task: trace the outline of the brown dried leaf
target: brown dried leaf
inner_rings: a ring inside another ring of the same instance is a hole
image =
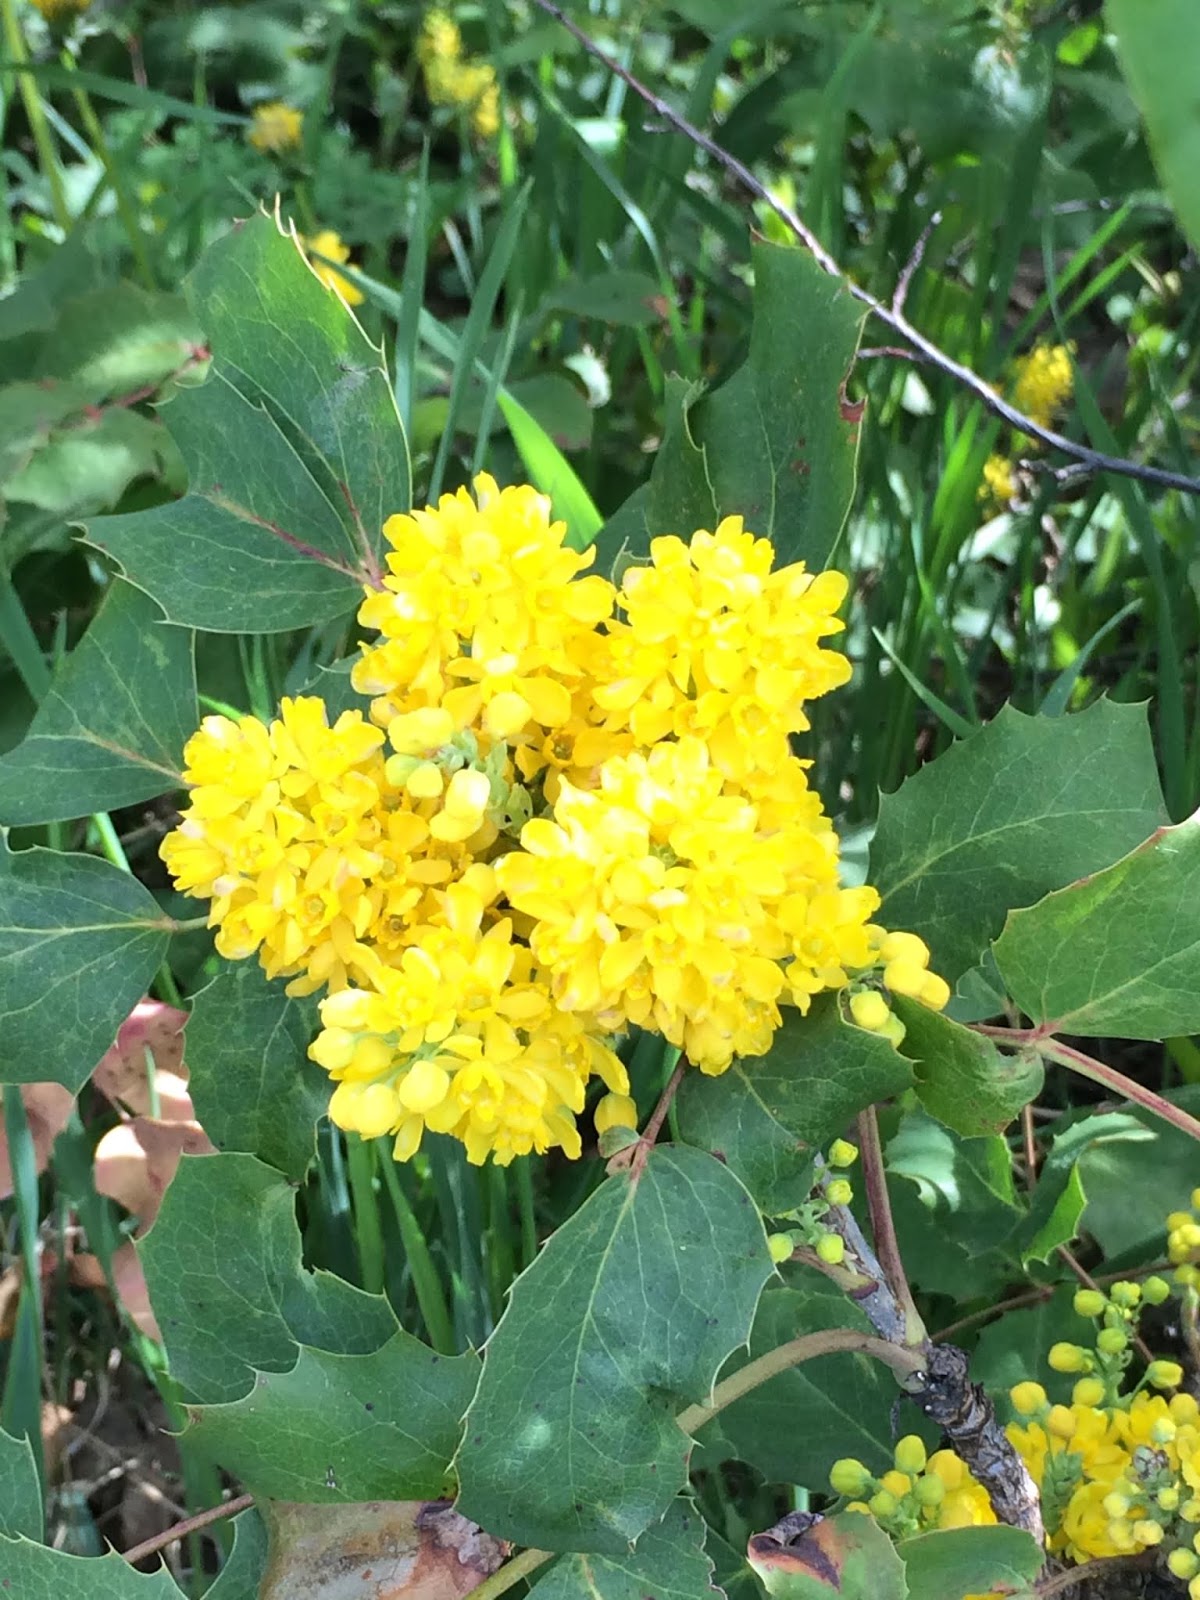
[[[69,1090],[57,1083],[33,1083],[22,1086],[21,1092],[36,1158],[36,1169],[39,1174],[47,1167],[54,1142],[69,1120],[75,1097]],[[5,1127],[0,1120],[0,1200],[13,1194],[13,1182]]]
[[[269,1528],[270,1554],[259,1600],[406,1600],[461,1600],[502,1564],[509,1548],[457,1513],[447,1501],[426,1502],[371,1502],[349,1505],[305,1505],[283,1502],[259,1502]]]
[[[167,1187],[175,1175],[182,1154],[214,1154],[214,1148],[201,1126],[196,1121],[172,1121],[139,1116],[105,1133],[95,1151],[95,1181],[97,1192],[117,1201],[137,1218],[141,1232],[155,1219]]]
[[[150,1050],[160,1079],[165,1074],[172,1074],[186,1084],[188,1074],[183,1060],[184,1044],[183,1028],[188,1014],[161,1002],[147,999],[139,1003],[120,1028],[117,1038],[95,1069],[92,1082],[108,1099],[122,1104],[135,1113],[148,1113],[151,1109],[151,1099],[147,1077],[146,1048]]]

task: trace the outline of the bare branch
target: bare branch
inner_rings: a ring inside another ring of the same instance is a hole
[[[892,310],[897,314],[902,314],[913,277],[923,258],[933,232],[942,220],[942,213],[936,210],[930,217],[918,238],[912,252],[899,277],[892,299]]]
[[[851,278],[796,212],[774,194],[742,162],[678,112],[593,40],[554,0],[535,0],[535,4],[569,31],[585,51],[621,80],[663,120],[713,159],[757,199],[767,206],[808,250],[816,262],[891,331],[909,343],[908,359],[924,359],[971,393],[985,409],[1017,431],[1076,462],[1086,473],[1108,472],[1164,488],[1200,495],[1200,479],[1095,450],[1041,425],[1015,407],[978,374],[950,356],[908,321],[902,309],[887,305]]]

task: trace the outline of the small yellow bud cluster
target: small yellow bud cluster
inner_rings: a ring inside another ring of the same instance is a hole
[[[975,1480],[962,1460],[951,1450],[941,1450],[929,1457],[924,1442],[916,1435],[901,1437],[894,1449],[892,1468],[876,1478],[861,1461],[845,1457],[833,1465],[828,1479],[834,1493],[847,1499],[846,1509],[872,1515],[893,1538],[901,1539],[935,1529],[994,1524],[997,1520],[985,1488]]]
[[[352,282],[323,260],[311,259],[315,255],[344,264],[349,263],[350,249],[335,231],[327,229],[320,231],[310,238],[301,238],[300,243],[309,259],[309,264],[320,282],[328,289],[335,290],[349,306],[361,304],[365,296]]]
[[[262,153],[278,154],[296,149],[300,145],[303,127],[303,112],[282,102],[274,101],[256,106],[252,112],[251,123],[247,131],[247,142]]]
[[[428,97],[432,105],[449,107],[469,112],[473,130],[480,139],[492,139],[500,129],[499,85],[493,65],[481,59],[464,55],[461,34],[454,20],[444,11],[434,10],[426,14],[418,40],[417,52]]]
[[[846,1177],[833,1175],[836,1169],[850,1167],[858,1157],[858,1147],[844,1139],[837,1139],[831,1145],[821,1166],[821,1174],[809,1200],[787,1216],[794,1225],[789,1231],[770,1234],[768,1241],[773,1260],[778,1264],[791,1258],[797,1249],[809,1247],[825,1265],[839,1266],[845,1258],[845,1243],[842,1235],[824,1224],[831,1206],[848,1206],[853,1198],[853,1187]]]
[[[910,932],[893,931],[871,924],[867,929],[874,961],[872,968],[864,970],[849,996],[848,1005],[852,1021],[862,1029],[880,1034],[898,1048],[905,1036],[905,1029],[879,988],[863,983],[863,979],[878,978],[892,994],[915,998],[932,1010],[941,1011],[950,1000],[950,988],[943,978],[929,970],[930,953],[923,940]]]
[[[1200,1409],[1192,1395],[1149,1392],[1176,1389],[1184,1377],[1178,1362],[1151,1360],[1135,1389],[1123,1392],[1124,1377],[1132,1362],[1141,1308],[1162,1303],[1170,1295],[1170,1284],[1158,1276],[1139,1283],[1131,1280],[1114,1283],[1107,1291],[1090,1287],[1076,1291],[1074,1311],[1097,1324],[1093,1347],[1061,1341],[1049,1350],[1049,1365],[1058,1372],[1082,1374],[1074,1385],[1071,1405],[1051,1405],[1043,1387],[1034,1381],[1019,1382],[1009,1393],[1018,1420],[1006,1430],[1038,1486],[1049,1551],[1074,1562],[1135,1554],[1164,1545],[1172,1573],[1189,1580],[1200,1568],[1192,1566],[1193,1523],[1200,1522]]]
[[[1040,427],[1050,427],[1069,400],[1073,391],[1073,374],[1070,346],[1041,344],[1013,363],[1011,398],[1014,406]],[[1011,457],[995,452],[985,461],[979,499],[1001,509],[1017,498],[1019,485]],[[1034,443],[1017,434],[1016,441],[1026,450]]]
[[[1189,1298],[1200,1299],[1200,1187],[1191,1194],[1191,1210],[1173,1212],[1167,1217],[1168,1257],[1175,1268],[1174,1279]]]

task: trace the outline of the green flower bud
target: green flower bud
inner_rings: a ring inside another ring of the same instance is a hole
[[[1077,1291],[1074,1296],[1073,1305],[1075,1313],[1083,1317],[1092,1318],[1100,1316],[1106,1308],[1107,1300],[1103,1293],[1097,1290],[1085,1288]]]
[[[1132,1281],[1120,1281],[1112,1285],[1109,1292],[1109,1296],[1113,1304],[1125,1309],[1132,1309],[1140,1303],[1142,1296],[1142,1290],[1140,1284]]]
[[[1175,1389],[1183,1382],[1183,1369],[1179,1363],[1163,1359],[1157,1359],[1150,1363],[1146,1371],[1147,1382],[1153,1387],[1159,1389]]]
[[[787,1260],[792,1256],[794,1248],[792,1237],[789,1233],[779,1232],[768,1235],[768,1246],[771,1258],[774,1263],[779,1264]]]
[[[1185,1581],[1196,1575],[1200,1570],[1200,1558],[1192,1551],[1185,1548],[1178,1548],[1170,1553],[1167,1559],[1167,1567],[1173,1575]]]
[[[838,1178],[830,1181],[825,1185],[824,1194],[826,1200],[832,1205],[844,1206],[850,1203],[853,1197],[853,1189],[849,1181],[843,1178]]]
[[[924,1472],[927,1459],[926,1448],[922,1440],[917,1435],[908,1435],[898,1441],[894,1450],[894,1465],[897,1470],[915,1478]]]
[[[843,1139],[837,1139],[831,1144],[827,1156],[828,1165],[837,1168],[850,1167],[858,1158],[858,1148],[852,1143]]]
[[[888,1491],[881,1489],[871,1496],[868,1502],[869,1509],[876,1518],[881,1520],[886,1519],[894,1515],[899,1507],[895,1496]]]
[[[1014,1409],[1022,1416],[1035,1416],[1047,1406],[1047,1395],[1043,1386],[1035,1382],[1027,1380],[1012,1387],[1009,1392]]]
[[[930,1473],[919,1478],[913,1488],[913,1494],[919,1506],[933,1508],[941,1504],[946,1494],[946,1487],[942,1479],[935,1474]]]
[[[1105,1328],[1100,1331],[1096,1341],[1097,1349],[1103,1354],[1110,1356],[1119,1355],[1127,1349],[1129,1342],[1128,1335],[1120,1328]]]
[[[1078,1345],[1066,1342],[1058,1342],[1051,1347],[1047,1357],[1048,1363],[1053,1370],[1063,1373],[1086,1372],[1091,1365],[1089,1354]]]
[[[1152,1276],[1146,1280],[1143,1286],[1143,1296],[1147,1303],[1153,1306],[1161,1305],[1170,1297],[1171,1291],[1170,1284],[1164,1279],[1158,1276]]]
[[[835,1462],[829,1474],[830,1487],[838,1494],[849,1497],[858,1497],[865,1493],[874,1480],[863,1463],[854,1458],[842,1458]]]
[[[845,1244],[841,1236],[835,1233],[830,1232],[822,1234],[815,1244],[815,1253],[822,1262],[831,1265],[837,1265],[843,1261],[845,1253]]]

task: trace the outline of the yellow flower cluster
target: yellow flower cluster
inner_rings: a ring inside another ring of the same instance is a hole
[[[1041,427],[1050,427],[1068,402],[1073,392],[1073,372],[1070,346],[1039,343],[1028,354],[1014,361],[1011,397],[1013,405]],[[1019,487],[1012,460],[1004,454],[994,453],[985,462],[978,498],[1000,508],[1017,498]]]
[[[89,8],[92,0],[32,0],[34,7],[46,21],[53,25],[64,23],[74,17],[81,14]]]
[[[847,1509],[872,1515],[894,1538],[902,1539],[933,1530],[995,1524],[997,1519],[985,1488],[975,1480],[964,1462],[953,1450],[945,1449],[927,1457],[925,1444],[917,1435],[901,1438],[895,1446],[893,1468],[876,1479],[861,1462],[849,1457],[836,1462],[830,1472],[830,1485],[835,1494],[848,1497]]]
[[[276,101],[256,106],[252,114],[251,124],[247,132],[247,140],[252,147],[264,153],[280,153],[297,148],[301,140],[303,125],[303,112],[284,103]]]
[[[434,105],[469,110],[473,131],[482,139],[494,138],[500,127],[499,88],[494,68],[484,60],[464,56],[460,31],[451,17],[442,10],[433,10],[426,15],[417,44],[417,52],[429,100]]]
[[[1191,1194],[1191,1210],[1171,1213],[1167,1219],[1168,1257],[1175,1268],[1175,1279],[1188,1297],[1200,1294],[1200,1187]]]
[[[310,238],[301,238],[300,242],[310,260],[310,266],[317,277],[326,288],[336,291],[347,304],[352,306],[362,303],[364,297],[361,291],[348,279],[325,261],[312,259],[314,254],[344,264],[349,262],[350,250],[334,230],[322,230]]]
[[[186,751],[192,805],[162,851],[180,888],[209,899],[222,955],[259,958],[296,993],[329,988],[312,1054],[337,1082],[330,1115],[367,1137],[392,1132],[398,1160],[413,1154],[425,1128],[461,1138],[473,1162],[559,1147],[578,1156],[577,1119],[593,1076],[605,1085],[598,1127],[631,1126],[637,1118],[613,1040],[635,1026],[660,1034],[709,1074],[769,1048],[784,1003],[807,1009],[814,995],[881,972],[884,985],[939,1006],[948,992],[924,970],[927,952],[873,927],[874,890],[839,886],[837,837],[788,742],[808,700],[846,680],[848,665],[822,641],[838,630],[843,578],[772,566],[772,548],[729,517],[715,531],[653,540],[649,564],[628,570],[619,588],[586,570],[593,557],[569,549],[543,495],[480,477],[474,488],[387,523],[388,572],[358,613],[377,638],[363,646],[350,678],[371,713],[345,712],[331,728],[319,699],[285,700],[277,722],[209,717]]]

